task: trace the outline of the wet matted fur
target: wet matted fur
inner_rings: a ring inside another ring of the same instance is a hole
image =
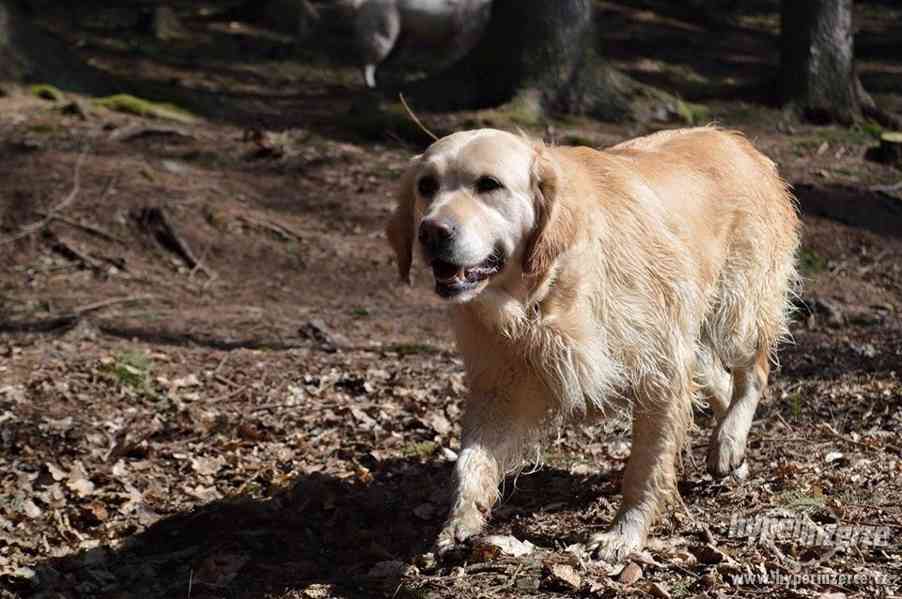
[[[632,412],[632,451],[623,478],[623,503],[608,531],[590,536],[586,546],[605,559],[619,559],[642,546],[660,509],[675,490],[676,465],[690,425],[693,400],[701,395],[712,404],[717,423],[709,445],[708,470],[719,477],[744,469],[745,441],[779,341],[787,335],[787,317],[796,280],[795,257],[799,241],[799,222],[791,193],[772,163],[739,133],[707,127],[659,132],[600,151],[583,147],[552,147],[498,130],[465,131],[439,140],[413,160],[401,183],[399,204],[387,228],[403,280],[408,280],[417,244],[426,264],[432,266],[437,292],[450,301],[458,348],[464,357],[470,391],[463,422],[462,448],[455,466],[452,507],[435,547],[442,553],[481,530],[498,495],[498,486],[504,475],[519,468],[527,451],[558,425],[600,417],[619,407]]]

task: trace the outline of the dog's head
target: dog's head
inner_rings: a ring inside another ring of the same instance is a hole
[[[414,247],[418,245],[425,262],[433,271],[436,293],[446,299],[463,302],[473,299],[502,275],[534,277],[546,272],[569,243],[569,228],[556,199],[560,176],[556,165],[544,146],[503,131],[484,129],[457,133],[438,140],[412,162],[402,180],[398,206],[387,228],[388,237],[397,255],[401,279],[408,281]]]

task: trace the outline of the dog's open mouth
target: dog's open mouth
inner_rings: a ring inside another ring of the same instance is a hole
[[[463,266],[437,259],[433,260],[431,264],[435,281],[436,292],[442,297],[449,298],[473,288],[493,275],[503,270],[504,266],[504,256],[501,251],[497,250],[481,263],[471,266]]]

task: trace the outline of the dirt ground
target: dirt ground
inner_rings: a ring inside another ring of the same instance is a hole
[[[83,95],[50,100],[7,86],[0,108],[0,597],[221,598],[742,596],[771,593],[791,597],[891,597],[902,593],[902,173],[865,158],[875,143],[872,126],[850,128],[805,126],[755,99],[754,92],[776,70],[776,16],[768,3],[750,3],[722,30],[670,7],[679,3],[622,0],[598,3],[610,58],[625,71],[708,106],[716,123],[742,130],[777,162],[798,196],[805,226],[801,265],[806,278],[796,321],[749,439],[749,478],[714,482],[703,467],[711,415],[700,411],[679,486],[684,504],[665,513],[647,550],[616,566],[584,560],[567,548],[611,520],[619,500],[619,481],[629,450],[628,426],[620,421],[569,427],[545,448],[541,465],[507,481],[487,533],[531,543],[532,552],[515,558],[482,541],[458,559],[436,565],[425,556],[446,512],[445,487],[458,446],[463,377],[441,306],[422,271],[412,288],[400,287],[382,230],[405,162],[423,146],[366,119],[373,99],[362,92],[358,73],[272,32],[225,21],[205,11],[182,11],[189,36],[164,42],[137,34],[116,10],[80,15],[79,28],[58,30],[80,57],[117,77],[169,89],[196,118],[158,119],[102,108]],[[889,2],[858,2],[862,81],[889,110],[902,110],[902,11]],[[675,123],[602,124],[572,117],[529,131],[552,141],[603,146]],[[881,532],[876,542],[814,542],[739,530],[735,522],[755,517]],[[491,112],[421,115],[438,133],[483,124],[511,126]]]

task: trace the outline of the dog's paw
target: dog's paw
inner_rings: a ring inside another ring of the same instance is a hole
[[[644,544],[640,535],[610,531],[592,535],[584,546],[586,553],[594,559],[599,559],[611,563],[618,563],[623,561],[632,553],[640,550]]]
[[[447,522],[443,530],[439,533],[434,546],[434,552],[438,557],[443,557],[449,554],[467,540],[481,531],[484,523],[484,519],[478,511],[474,510],[475,514],[472,513],[459,515],[452,518]]]
[[[744,479],[748,473],[748,467],[745,461],[745,439],[740,440],[721,434],[715,434],[710,441],[707,458],[707,470],[714,478],[723,478],[730,476],[738,480]]]

